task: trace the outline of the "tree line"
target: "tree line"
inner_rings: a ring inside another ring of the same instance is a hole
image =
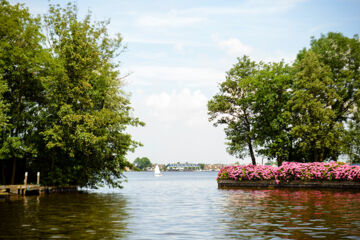
[[[127,93],[122,90],[123,79],[120,73],[117,58],[125,48],[121,35],[110,37],[107,28],[109,21],[96,22],[92,21],[90,12],[81,20],[76,5],[68,4],[65,8],[58,5],[49,5],[49,12],[43,16],[32,16],[23,4],[11,4],[5,0],[0,0],[0,152],[1,184],[22,183],[25,170],[34,174],[41,171],[41,183],[49,185],[76,185],[93,187],[104,182],[118,188],[121,182],[122,170],[131,164],[126,159],[126,153],[139,145],[126,131],[126,127],[144,125],[141,121],[131,115],[131,107]]]
[[[144,157],[138,157],[134,160],[133,164],[135,168],[136,166],[136,170],[140,170],[143,171],[147,169],[148,168],[152,167],[152,165],[153,165],[149,159],[150,158]]]
[[[351,38],[347,37],[340,33],[331,32],[318,38],[311,38],[310,47],[300,50],[293,64],[288,64],[283,61],[268,63],[252,61],[247,55],[237,59],[237,63],[227,72],[226,80],[219,85],[219,92],[208,103],[209,120],[214,122],[214,126],[223,125],[226,136],[227,151],[231,154],[240,158],[250,156],[252,164],[256,165],[256,157],[261,156],[271,160],[275,160],[279,166],[285,161],[306,162],[319,162],[338,159],[340,155],[347,154],[352,162],[360,162],[360,116],[358,111],[360,104],[360,42],[358,34]]]

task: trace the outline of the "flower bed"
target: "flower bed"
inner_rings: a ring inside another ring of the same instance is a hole
[[[352,166],[339,162],[330,162],[320,163],[322,162],[308,163],[284,162],[280,167],[257,165],[249,165],[231,166],[223,167],[219,172],[217,178],[218,182],[222,180],[245,181],[253,181],[274,180],[278,184],[281,182],[300,181],[304,182],[305,181],[347,181],[360,182],[360,166]]]

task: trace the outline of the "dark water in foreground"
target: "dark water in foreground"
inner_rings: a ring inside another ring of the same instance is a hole
[[[127,173],[129,183],[124,183],[125,189],[115,190],[106,188],[86,194],[61,194],[38,197],[28,197],[8,202],[0,202],[0,239],[15,238],[19,239],[58,238],[85,239],[310,239],[314,238],[333,239],[360,239],[360,192],[319,190],[291,190],[287,189],[275,190],[244,189],[240,190],[219,190],[215,180],[216,172],[192,172],[188,173],[164,173],[162,177],[155,178],[151,173]]]

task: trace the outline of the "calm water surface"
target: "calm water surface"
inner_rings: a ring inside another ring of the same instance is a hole
[[[151,173],[141,172],[139,173],[127,173],[128,181],[121,190],[105,188],[85,194],[55,194],[47,196],[22,198],[8,202],[0,202],[0,239],[15,238],[19,239],[60,238],[83,239],[269,239],[360,239],[360,192],[319,190],[295,190],[283,189],[279,190],[259,189],[224,190],[217,189],[216,172],[175,172],[163,173],[162,177],[154,177]]]

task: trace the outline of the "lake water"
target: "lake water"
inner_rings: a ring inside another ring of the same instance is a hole
[[[8,202],[0,202],[0,239],[15,238],[19,239],[58,238],[85,239],[229,239],[314,239],[318,238],[329,239],[360,239],[360,192],[348,191],[278,189],[280,190],[260,189],[222,190],[217,188],[216,172],[165,172],[162,177],[154,177],[152,173],[142,172],[134,173],[127,173],[128,180],[123,189],[117,190],[104,188],[84,194],[56,194],[45,196],[31,196]]]

